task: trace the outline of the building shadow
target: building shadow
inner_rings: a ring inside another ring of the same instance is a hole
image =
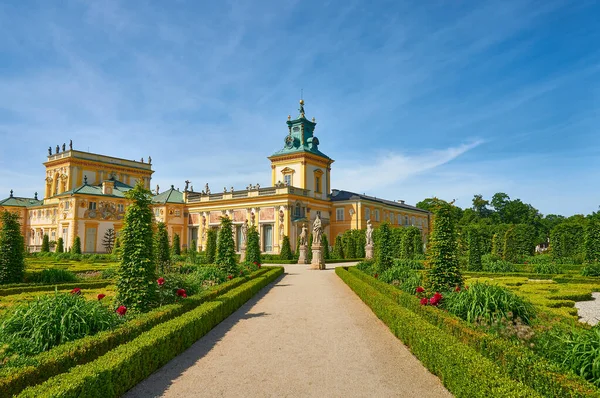
[[[264,312],[254,313],[250,313],[251,308],[261,300],[272,288],[282,286],[290,286],[287,284],[279,285],[279,282],[288,274],[284,273],[273,282],[264,288],[232,314],[220,323],[186,350],[174,358],[126,393],[123,397],[131,398],[142,397],[157,397],[162,396],[175,380],[185,372],[190,367],[210,352],[214,347],[226,334],[231,329],[240,321],[255,318],[269,316],[270,314]]]

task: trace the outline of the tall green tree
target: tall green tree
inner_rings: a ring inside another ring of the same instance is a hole
[[[23,278],[25,265],[24,261],[25,249],[23,236],[21,233],[18,214],[13,213],[3,210],[0,214],[0,284],[15,283],[22,282]]]
[[[206,254],[207,260],[209,264],[214,264],[216,259],[217,237],[217,231],[211,228],[207,231]]]
[[[74,243],[71,252],[74,254],[81,254],[81,241],[79,236],[76,236],[74,240]]]
[[[378,229],[377,238],[374,242],[375,246],[375,251],[376,270],[380,273],[393,267],[393,254],[394,250],[393,245],[393,239],[391,229],[389,222],[384,222]]]
[[[323,257],[324,260],[326,260],[330,259],[330,255],[329,246],[328,240],[326,234],[323,233],[321,237],[321,242]]]
[[[156,232],[154,236],[154,252],[156,260],[156,265],[158,273],[164,273],[170,268],[171,258],[171,251],[169,245],[169,239],[168,232],[166,226],[164,222],[158,222]]]
[[[358,230],[353,230],[353,233],[355,237],[356,245],[356,258],[360,258],[361,259],[365,258],[366,255],[365,251],[366,241],[366,231],[365,229],[362,229]]]
[[[255,225],[251,225],[247,230],[246,260],[248,262],[252,263],[256,262],[256,263],[260,264],[262,260],[261,256],[260,243],[260,237],[257,229]]]
[[[517,224],[510,227],[505,234],[503,256],[504,254],[504,260],[512,262],[518,262],[525,256],[533,255],[535,248],[535,244],[536,234],[535,229],[533,226],[525,224]]]
[[[421,233],[420,229],[414,226],[410,226],[405,228],[405,232],[402,236],[401,243],[401,254],[400,258],[409,259],[413,259],[416,254],[422,254],[422,242],[421,244],[421,248],[418,247],[421,240]]]
[[[342,235],[337,235],[335,241],[333,253],[333,258],[338,259],[344,259],[344,253]]]
[[[576,220],[571,220],[557,225],[552,230],[550,234],[550,252],[555,259],[570,259],[584,254],[584,239],[581,238],[584,234],[585,224]]]
[[[181,255],[181,248],[180,237],[178,234],[174,234],[173,239],[172,250],[172,254],[177,256]]]
[[[131,203],[127,208],[124,218],[123,228],[121,233],[122,243],[122,260],[118,271],[117,286],[117,301],[129,309],[140,311],[147,311],[155,299],[156,289],[155,283],[156,277],[153,252],[153,214],[150,206],[152,195],[150,191],[144,187],[143,182],[139,181],[132,190],[125,192],[126,197]]]
[[[40,251],[44,253],[46,253],[50,251],[49,238],[47,234],[43,234],[43,239]]]
[[[64,242],[62,238],[62,237],[57,240],[56,253],[63,253],[64,251]]]
[[[293,259],[293,255],[291,251],[290,242],[288,235],[284,235],[282,243],[281,252],[280,250],[279,258],[282,260],[289,260]]]
[[[452,289],[456,286],[463,286],[463,279],[459,267],[457,252],[457,238],[455,228],[455,218],[453,214],[453,205],[442,200],[437,199],[432,209],[434,214],[425,265],[427,270],[426,284],[429,291],[446,291]]]
[[[600,262],[600,221],[597,217],[589,220],[587,225],[585,229],[585,259],[587,263],[595,263]]]
[[[218,233],[217,246],[215,261],[217,265],[225,272],[235,276],[237,272],[237,263],[235,255],[235,243],[233,238],[232,225],[231,219],[227,217],[221,217],[220,229]]]
[[[107,253],[112,253],[116,236],[115,233],[114,229],[110,228],[105,232],[102,243]]]
[[[348,258],[353,259],[357,258],[356,247],[356,240],[354,235],[351,230],[348,230],[344,232],[343,237],[345,245],[344,250],[345,258]]]
[[[478,228],[473,226],[467,230],[468,238],[468,269],[471,271],[481,271],[482,267],[482,263],[481,258],[482,257],[481,250],[480,232]]]

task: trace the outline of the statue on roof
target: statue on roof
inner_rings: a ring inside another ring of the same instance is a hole
[[[156,188],[156,195],[160,194],[159,193],[159,186],[157,183]]]
[[[60,150],[59,145],[57,145],[56,148],[56,154],[58,154]]]
[[[205,192],[207,195],[211,193],[210,190],[208,183],[206,183],[205,186]]]
[[[185,182],[185,189],[184,189],[187,193],[189,186],[190,182],[191,181],[187,180],[183,182]]]
[[[62,146],[62,151],[65,152],[66,150],[66,145],[64,142]]]
[[[69,150],[73,150],[73,144],[72,140],[70,140],[69,145]]]
[[[52,154],[52,149],[50,146],[48,149],[48,156],[51,156]]]
[[[152,159],[150,155],[148,158],[148,164],[151,164],[152,163]]]

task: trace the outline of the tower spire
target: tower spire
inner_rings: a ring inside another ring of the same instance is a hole
[[[299,110],[300,116],[300,118],[305,118],[304,101],[302,98],[299,102],[300,106]]]

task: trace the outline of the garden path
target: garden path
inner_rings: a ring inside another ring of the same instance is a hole
[[[322,271],[311,271],[300,265],[285,265],[286,273],[272,285],[265,289],[187,350],[130,391],[126,397],[186,397],[195,396],[218,397],[291,397],[304,396],[327,397],[451,397],[438,378],[429,372],[350,289],[336,276],[332,268]]]

